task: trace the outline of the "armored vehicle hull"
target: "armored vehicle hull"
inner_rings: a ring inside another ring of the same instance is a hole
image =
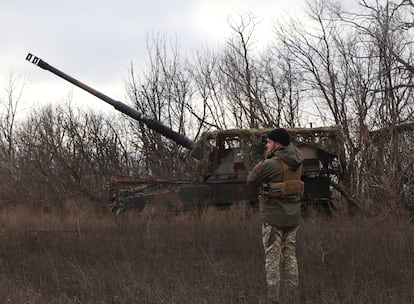
[[[167,211],[182,211],[207,206],[225,207],[241,201],[256,204],[257,192],[246,187],[246,178],[249,171],[264,155],[264,144],[262,140],[271,129],[246,129],[222,130],[205,133],[192,151],[193,155],[199,159],[198,176],[197,181],[149,180],[130,177],[114,177],[111,183],[112,202],[111,210],[118,212],[132,208],[142,210],[148,207],[160,209]],[[340,129],[333,127],[324,128],[302,128],[288,129],[292,138],[304,155],[304,163],[302,179],[305,184],[305,188],[303,200],[305,209],[314,206],[329,212],[332,206],[330,179],[338,174],[337,158],[334,150],[340,139]]]

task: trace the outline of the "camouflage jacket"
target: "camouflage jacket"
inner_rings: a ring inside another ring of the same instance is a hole
[[[291,143],[286,147],[274,151],[265,159],[257,164],[248,175],[247,180],[248,185],[259,187],[264,183],[283,181],[284,173],[280,159],[294,169],[298,168],[303,163],[303,156],[301,152],[296,146]],[[263,195],[259,195],[260,212],[263,221],[273,226],[280,227],[293,227],[298,225],[300,216],[301,202],[299,195],[277,198],[269,198]]]

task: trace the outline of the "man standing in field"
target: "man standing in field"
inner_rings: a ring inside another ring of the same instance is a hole
[[[262,230],[262,235],[265,258],[266,281],[270,300],[279,304],[281,289],[288,302],[297,299],[298,275],[298,268],[296,256],[296,238],[299,222],[301,206],[301,197],[303,193],[303,183],[300,179],[302,170],[303,157],[301,151],[291,143],[289,134],[285,129],[279,128],[271,131],[267,136],[265,159],[257,164],[249,174],[247,178],[248,186],[260,186],[259,196],[260,212],[263,223]]]

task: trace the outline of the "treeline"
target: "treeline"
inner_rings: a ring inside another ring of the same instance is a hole
[[[206,130],[235,128],[292,127],[327,125],[340,125],[342,130],[343,143],[339,157],[341,173],[335,186],[343,199],[364,213],[413,209],[414,118],[413,83],[414,68],[413,55],[414,5],[411,0],[393,1],[361,1],[353,11],[346,10],[329,1],[317,0],[310,3],[307,9],[309,20],[295,20],[274,25],[274,35],[265,48],[255,37],[259,20],[251,14],[228,20],[232,33],[225,44],[214,50],[205,48],[196,50],[193,55],[182,55],[179,43],[161,35],[148,38],[148,70],[138,73],[132,65],[126,87],[129,98],[126,102],[148,117],[157,119],[175,130],[196,140]],[[16,116],[23,87],[16,87],[15,78],[11,77],[5,85],[5,94],[0,96],[3,109],[0,124],[0,161],[1,179],[0,200],[3,205],[19,203],[47,206],[57,206],[74,198],[103,202],[107,200],[107,185],[111,174],[124,174],[155,178],[194,178],[194,161],[188,155],[188,151],[148,129],[145,125],[125,119],[118,113],[106,115],[90,110],[76,109],[70,104],[38,109],[16,124]]]

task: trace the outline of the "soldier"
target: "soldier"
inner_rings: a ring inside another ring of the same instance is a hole
[[[297,296],[298,278],[298,269],[296,255],[296,237],[299,221],[304,183],[300,180],[302,168],[303,156],[301,152],[295,145],[291,143],[289,134],[285,129],[279,128],[271,131],[267,136],[266,150],[264,160],[258,163],[248,175],[247,182],[249,186],[260,187],[259,196],[260,212],[263,223],[262,230],[262,235],[265,258],[266,281],[269,299],[279,304],[281,289],[286,296],[286,300],[295,300]]]

